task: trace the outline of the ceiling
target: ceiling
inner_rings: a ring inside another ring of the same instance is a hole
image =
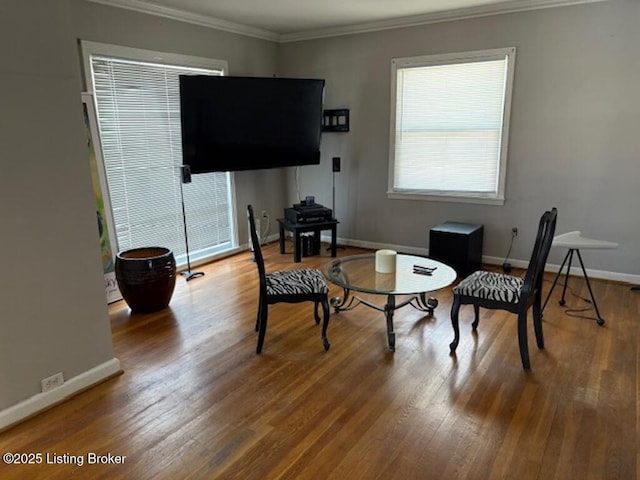
[[[276,41],[287,41],[400,27],[404,26],[518,11],[594,2],[603,0],[324,0],[117,0],[88,0],[94,2],[144,12]]]

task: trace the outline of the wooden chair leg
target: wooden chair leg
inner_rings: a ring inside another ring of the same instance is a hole
[[[258,337],[258,341],[256,351],[257,355],[261,353],[264,341],[267,326],[268,306],[265,302],[261,302],[259,310],[260,312],[259,322]]]
[[[330,343],[327,337],[327,331],[330,318],[330,312],[329,308],[328,297],[322,300],[323,315],[322,334],[322,340],[325,351],[328,351],[330,347]]]
[[[259,330],[261,315],[261,310],[263,307],[263,299],[261,294],[260,293],[258,305],[258,309],[255,327],[255,331],[258,332]]]
[[[479,305],[475,305],[474,303],[473,308],[474,306],[474,320],[472,324],[472,327],[474,331],[478,329],[477,328],[479,323],[479,313],[480,309]]]
[[[528,347],[527,328],[527,315],[526,310],[518,314],[518,339],[521,358],[522,364],[524,369],[530,369],[530,363]]]
[[[455,354],[455,351],[458,345],[460,336],[459,331],[459,324],[458,317],[460,305],[460,299],[458,295],[454,295],[451,313],[451,319],[452,325],[454,332],[454,340],[450,344],[450,354]]]
[[[539,299],[536,299],[533,304],[532,311],[533,309],[533,322],[537,345],[539,349],[544,349],[544,340],[542,322],[542,312],[541,305]]]
[[[319,305],[320,301],[315,301],[314,304],[314,316],[316,325],[318,325],[320,322],[319,311],[318,313]]]

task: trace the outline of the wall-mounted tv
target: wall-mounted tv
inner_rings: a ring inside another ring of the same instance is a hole
[[[319,164],[323,109],[324,79],[307,79],[188,75],[180,76],[180,95],[183,162],[194,174],[218,171],[236,171]]]

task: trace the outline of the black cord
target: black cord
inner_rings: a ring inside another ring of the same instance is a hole
[[[513,243],[515,237],[516,236],[512,234],[512,235],[509,248],[504,260],[503,263],[507,263],[506,262],[509,257],[510,253],[512,249]]]
[[[509,248],[507,253],[503,262],[503,270],[506,274],[507,273],[511,272],[511,266],[507,261],[508,259],[513,246],[514,240],[516,236],[516,233],[512,231],[512,234]]]
[[[564,309],[564,313],[568,316],[593,320],[598,320],[598,318],[585,315],[580,315],[580,313],[592,310],[592,302],[588,297],[583,297],[575,292],[571,286],[572,285],[567,285],[566,288],[568,290],[569,294],[591,305],[587,307],[581,308],[568,307]],[[543,281],[551,283],[551,280],[545,279]]]

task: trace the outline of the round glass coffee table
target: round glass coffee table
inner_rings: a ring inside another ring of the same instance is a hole
[[[344,293],[342,297],[331,298],[331,304],[336,313],[354,308],[361,303],[384,313],[386,318],[389,350],[395,351],[395,336],[393,324],[393,311],[408,305],[432,315],[439,302],[433,297],[427,298],[427,293],[446,287],[454,282],[457,277],[455,270],[447,265],[428,258],[410,255],[398,254],[396,258],[396,268],[394,273],[378,273],[375,269],[375,253],[338,258],[325,266],[324,273],[329,281],[342,288]],[[358,292],[379,295],[386,295],[386,302],[383,307],[350,293]],[[396,296],[410,296],[397,304]]]

